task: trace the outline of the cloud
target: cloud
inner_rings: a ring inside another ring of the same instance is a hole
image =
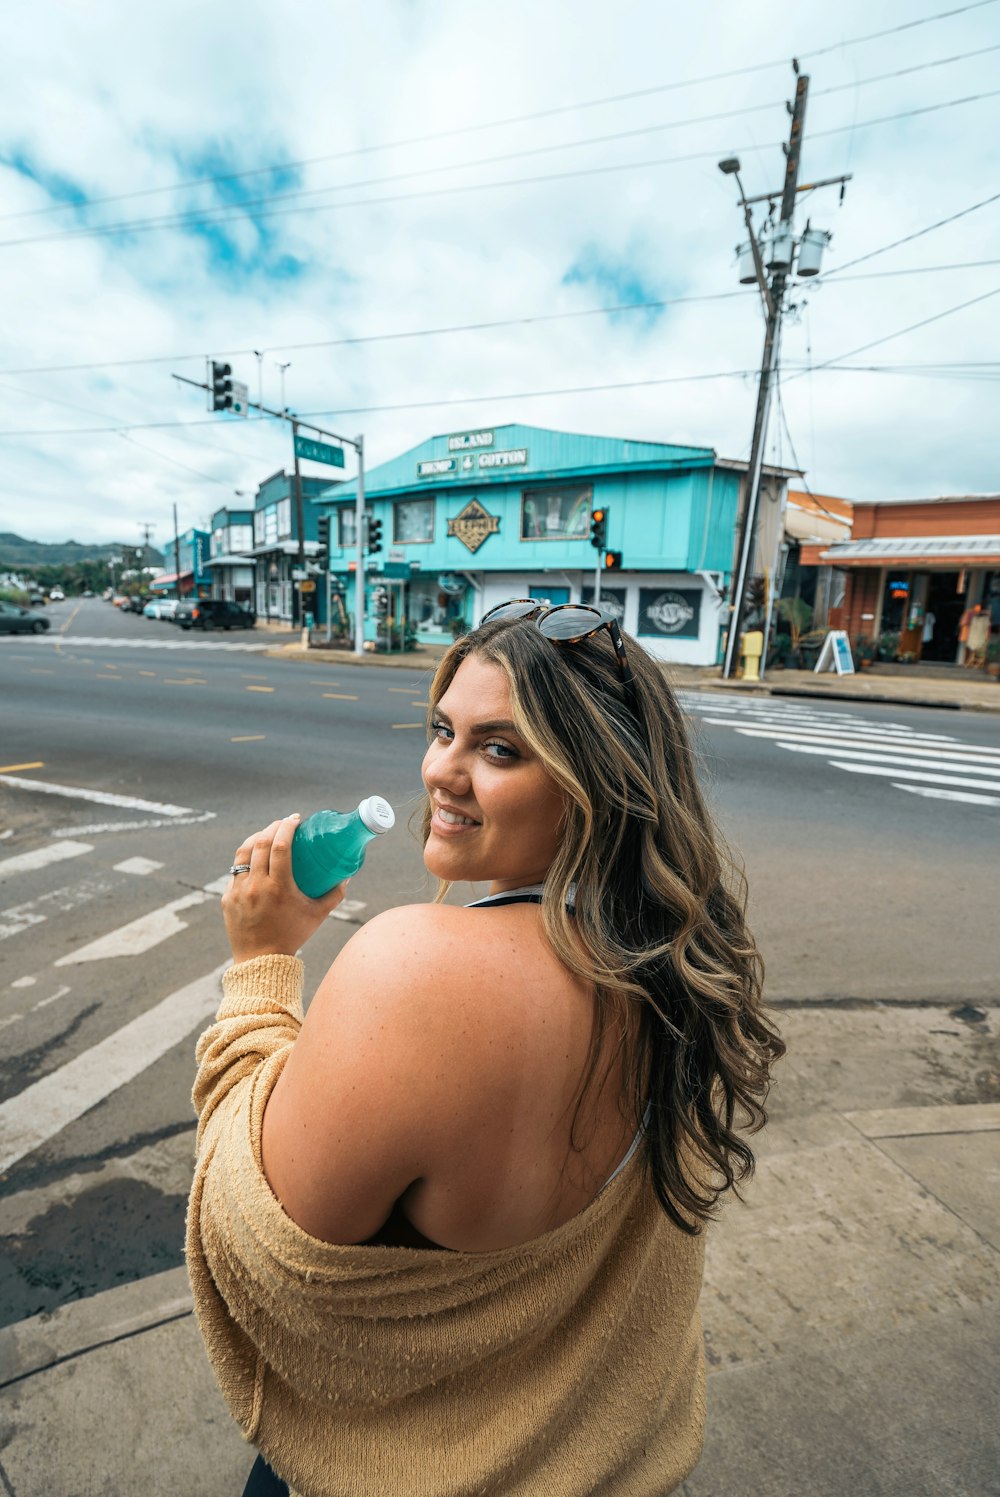
[[[0,431],[133,425],[131,442],[113,433],[1,438],[0,526],[43,538],[130,539],[145,521],[166,541],[174,502],[182,525],[196,523],[291,459],[288,433],[274,422],[217,417],[212,424],[140,430],[142,422],[209,421],[202,393],[169,377],[203,378],[205,357],[225,355],[253,392],[278,405],[282,362],[288,403],[353,436],[362,429],[374,464],[437,432],[515,420],[573,430],[708,445],[732,457],[748,451],[763,330],[756,295],[739,293],[733,252],[743,230],[734,189],[715,161],[737,152],[748,194],[780,189],[792,72],[776,53],[797,51],[810,75],[803,178],[854,172],[842,205],[833,189],[802,196],[797,219],[834,230],[824,267],[833,268],[984,197],[997,177],[991,99],[871,126],[864,123],[995,87],[995,53],[867,84],[863,81],[1000,41],[991,7],[810,58],[809,50],[914,19],[902,1],[879,9],[847,0],[833,21],[781,0],[680,11],[651,0],[627,0],[610,13],[594,0],[510,1],[502,20],[480,0],[445,0],[431,8],[383,0],[360,7],[303,0],[282,10],[251,0],[233,14],[177,0],[149,8],[102,0],[85,7],[38,0],[11,37],[0,121],[1,242],[7,315],[0,367]],[[1000,286],[1000,266],[904,276],[911,267],[993,259],[999,203],[864,265],[794,291],[783,338],[785,415],[795,449],[817,491],[857,497],[995,490],[992,384],[911,371],[799,373]],[[994,359],[1000,297],[890,341],[846,363],[910,365]],[[648,311],[541,321],[550,315],[669,297],[712,297]],[[153,358],[164,362],[39,374],[7,373],[25,367]],[[9,244],[97,224],[132,224],[107,235]],[[646,381],[646,387],[540,398],[525,392]],[[430,336],[382,337],[508,319],[513,325]],[[214,221],[147,229],[136,222],[195,213]],[[774,419],[770,455],[791,460],[789,436]],[[356,407],[461,402],[363,415]],[[663,385],[656,380],[726,371],[730,377]],[[300,345],[360,337],[376,340],[311,349]],[[591,109],[563,106],[633,94]]]

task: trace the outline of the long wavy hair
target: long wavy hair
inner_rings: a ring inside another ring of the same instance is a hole
[[[752,1176],[755,1160],[745,1136],[763,1127],[770,1069],[786,1046],[762,1009],[763,964],[745,918],[746,882],[725,851],[701,795],[684,717],[662,669],[631,636],[624,636],[635,684],[636,708],[630,706],[606,630],[575,645],[555,646],[528,620],[498,620],[465,634],[447,651],[432,680],[428,723],[462,661],[472,654],[499,667],[508,682],[511,714],[518,731],[564,793],[562,841],[547,874],[541,910],[546,938],[566,969],[594,987],[596,1001],[589,1064],[580,1090],[573,1130],[608,1036],[617,1034],[628,1083],[628,1102],[640,1118],[649,1104],[644,1160],[660,1204],[675,1225],[693,1235],[714,1215],[721,1196]],[[430,798],[423,816],[423,841],[430,835]],[[440,882],[436,898],[443,900],[451,884]]]

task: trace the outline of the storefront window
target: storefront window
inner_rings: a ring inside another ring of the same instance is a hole
[[[592,486],[526,491],[523,496],[521,514],[521,540],[585,540],[589,538],[589,520],[593,497]]]
[[[410,579],[408,591],[408,605],[409,621],[419,632],[437,632],[447,635],[451,634],[453,620],[465,621],[465,601],[467,589],[459,593],[442,590],[437,577],[422,577]]]
[[[292,533],[291,518],[291,500],[287,498],[280,501],[277,506],[277,517],[278,535],[283,538],[289,537]]]
[[[225,531],[224,527],[218,527],[212,532],[211,551],[212,556],[219,556],[225,554]]]
[[[252,527],[247,524],[241,523],[230,526],[229,539],[229,546],[231,551],[237,553],[247,549],[252,545]]]
[[[427,543],[433,541],[434,517],[434,498],[399,501],[393,505],[393,543]]]
[[[255,512],[253,520],[253,527],[254,541],[255,545],[263,545],[265,538],[265,510]]]
[[[338,543],[341,549],[355,548],[357,541],[356,510],[353,505],[341,505],[337,511],[337,526]]]

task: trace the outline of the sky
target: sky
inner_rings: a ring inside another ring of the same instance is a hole
[[[138,542],[144,524],[161,547],[178,526],[205,525],[216,508],[250,506],[259,481],[291,462],[291,436],[282,421],[209,414],[204,393],[171,377],[203,381],[207,358],[224,359],[265,405],[286,406],[347,437],[363,433],[370,467],[436,434],[515,422],[573,431],[711,447],[729,459],[748,456],[764,330],[759,294],[738,282],[735,248],[745,236],[736,183],[716,163],[735,154],[747,197],[781,189],[796,57],[809,80],[800,183],[851,173],[848,184],[799,194],[794,227],[830,231],[820,278],[792,282],[781,342],[781,400],[771,413],[768,458],[801,469],[813,492],[866,500],[1000,491],[995,386],[1000,315],[1000,1],[843,0],[835,9],[770,0],[681,6],[661,0],[510,0],[502,7],[479,0],[308,0],[215,7],[187,0],[35,0],[6,31],[0,119],[0,244],[5,310],[0,336],[0,530],[45,540]]]

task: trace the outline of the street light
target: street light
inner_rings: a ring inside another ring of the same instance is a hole
[[[725,158],[718,163],[719,170],[724,174],[734,176],[739,193],[749,240],[754,276],[761,294],[766,313],[769,317],[773,311],[769,286],[758,242],[753,230],[751,213],[745,194],[740,176],[740,159],[734,156]],[[749,271],[746,276],[741,274],[741,283],[750,284]],[[738,253],[743,254],[742,248]]]
[[[284,363],[276,361],[276,365],[279,369],[281,378],[281,398],[280,403],[283,413],[287,408],[285,402],[285,373],[287,368],[291,367],[291,361],[285,362]]]

